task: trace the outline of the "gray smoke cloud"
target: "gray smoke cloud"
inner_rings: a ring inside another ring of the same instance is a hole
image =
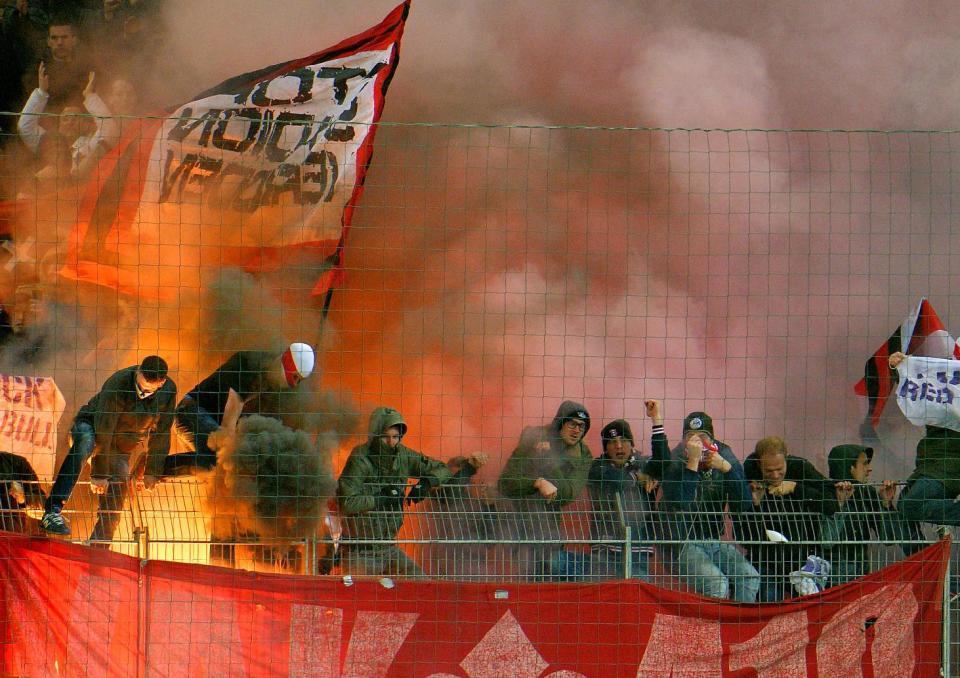
[[[209,520],[211,534],[216,538],[233,539],[240,535],[256,535],[262,538],[303,539],[318,532],[326,509],[326,502],[333,494],[334,482],[328,461],[329,451],[314,443],[306,433],[288,428],[275,419],[254,415],[241,419],[235,433],[219,430],[210,440],[211,447],[218,449],[218,465],[205,477],[208,484],[204,508]]]

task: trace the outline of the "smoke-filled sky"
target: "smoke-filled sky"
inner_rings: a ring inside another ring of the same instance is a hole
[[[960,263],[949,247],[953,215],[949,197],[955,135],[585,131],[542,128],[382,127],[362,207],[355,217],[347,258],[348,288],[334,296],[323,386],[351,393],[364,414],[379,403],[397,406],[409,417],[412,444],[441,457],[477,451],[508,454],[522,426],[543,422],[564,398],[584,401],[594,416],[591,445],[604,421],[625,415],[640,433],[644,397],[665,397],[670,436],[687,410],[704,408],[716,417],[716,432],[744,456],[762,434],[784,434],[798,452],[821,460],[829,446],[855,437],[864,406],[850,391],[868,354],[886,338],[920,296],[927,294],[947,324],[960,331],[960,301],[950,297],[950,275]],[[760,129],[950,129],[960,117],[960,49],[955,33],[960,7],[949,2],[534,2],[414,0],[383,118],[384,122]],[[317,51],[377,23],[395,4],[393,0],[318,2],[311,0],[167,0],[169,54],[177,79],[163,78],[171,104],[232,75]],[[907,471],[909,432],[893,407],[883,428],[900,460],[877,464],[894,474]]]

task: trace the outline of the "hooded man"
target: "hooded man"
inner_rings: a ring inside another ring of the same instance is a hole
[[[244,414],[258,414],[280,419],[282,414],[269,399],[281,392],[291,390],[314,372],[315,356],[313,348],[308,344],[296,342],[291,344],[280,354],[266,351],[242,351],[235,353],[220,367],[183,396],[176,409],[176,427],[178,436],[192,446],[194,451],[169,456],[164,464],[163,476],[191,475],[212,469],[217,463],[216,452],[208,445],[208,437],[221,426],[231,389],[237,393],[242,401]]]
[[[425,578],[425,572],[394,543],[404,520],[403,503],[417,503],[427,498],[432,489],[455,478],[445,463],[431,459],[401,443],[409,428],[399,411],[389,407],[378,407],[371,412],[366,442],[353,448],[339,478],[337,495],[339,511],[343,521],[343,551],[341,568],[347,574]],[[468,458],[458,476],[470,476],[485,462],[485,455],[475,454]],[[406,492],[409,478],[417,478],[417,483]]]
[[[918,523],[904,521],[893,505],[897,487],[893,481],[885,480],[878,488],[867,484],[872,471],[873,449],[859,445],[847,444],[833,447],[828,456],[829,473],[832,480],[851,482],[853,489],[852,496],[837,513],[824,521],[823,540],[834,545],[830,550],[831,584],[842,584],[871,572],[870,543],[877,542],[885,543],[922,542]],[[913,553],[920,545],[902,545],[907,553]]]
[[[738,602],[756,602],[761,579],[756,569],[737,548],[735,544],[722,540],[726,531],[725,513],[729,512],[735,521],[752,510],[750,491],[745,479],[743,467],[729,446],[715,438],[712,418],[704,412],[691,412],[683,421],[683,445],[664,473],[663,501],[670,514],[671,540],[683,543],[676,556],[678,575],[701,595],[722,599],[731,598]]]
[[[502,471],[498,481],[499,494],[510,502],[518,521],[516,533],[507,536],[513,540],[527,541],[519,555],[522,573],[540,579],[572,579],[581,576],[582,565],[575,562],[577,558],[557,543],[529,545],[529,540],[558,542],[562,539],[561,508],[578,499],[584,490],[593,459],[589,447],[582,441],[590,426],[590,416],[582,404],[572,401],[563,401],[549,425],[528,427],[523,430],[519,443]]]
[[[652,541],[656,538],[654,517],[656,484],[662,477],[663,467],[669,460],[669,450],[664,432],[660,401],[648,399],[645,403],[647,415],[652,421],[651,456],[637,456],[632,429],[627,421],[619,418],[607,424],[601,431],[604,452],[592,462],[587,480],[592,507],[591,522],[592,553],[591,574],[596,577],[624,577],[625,571],[624,544],[624,520],[631,529],[630,577],[650,581],[649,561],[653,553]]]

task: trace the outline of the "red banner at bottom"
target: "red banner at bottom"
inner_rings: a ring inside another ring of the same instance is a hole
[[[421,676],[435,678],[621,676],[772,676],[891,677],[939,675],[943,579],[950,552],[947,540],[861,580],[792,602],[774,605],[733,604],[631,581],[590,584],[507,584],[397,581],[357,580],[349,585],[340,579],[256,574],[220,568],[136,559],[55,541],[1,533],[3,675],[40,676]]]

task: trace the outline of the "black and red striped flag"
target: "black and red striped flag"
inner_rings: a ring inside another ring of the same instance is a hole
[[[916,308],[894,332],[875,352],[866,362],[864,371],[866,375],[854,386],[855,394],[868,397],[868,407],[867,418],[873,428],[878,424],[889,395],[895,386],[896,372],[889,367],[888,360],[890,355],[899,351],[909,354],[922,354],[934,357],[945,357],[951,355],[956,358],[960,358],[960,347],[949,334],[933,307],[926,298],[922,298]],[[903,337],[910,337],[905,348]]]

